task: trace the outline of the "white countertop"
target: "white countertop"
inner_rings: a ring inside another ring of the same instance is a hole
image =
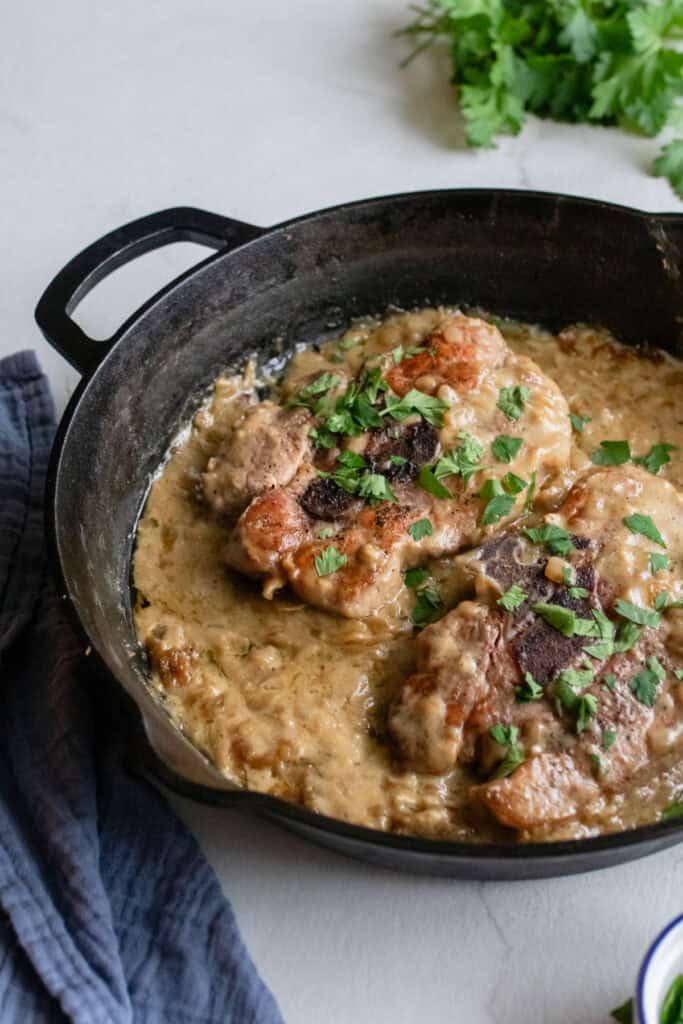
[[[264,225],[322,206],[365,196],[426,188],[489,185],[553,190],[598,197],[654,210],[682,209],[665,182],[645,174],[658,144],[612,131],[532,122],[518,139],[504,139],[497,150],[473,154],[456,148],[461,132],[446,83],[447,72],[424,60],[401,73],[397,65],[404,50],[390,33],[406,19],[404,0],[346,0],[338,5],[314,0],[123,0],[107,5],[84,0],[55,4],[13,4],[5,12],[0,69],[0,174],[2,206],[0,307],[3,321],[0,355],[22,347],[36,347],[61,410],[78,377],[42,340],[32,318],[36,299],[55,271],[86,244],[122,222],[163,207],[187,203]],[[362,865],[317,849],[258,820],[173,799],[178,811],[195,831],[234,905],[248,946],[290,1024],[378,1024],[603,1024],[610,1008],[629,995],[640,955],[653,933],[681,910],[681,848],[608,872],[548,882],[481,884],[415,878]],[[79,311],[82,324],[102,337],[167,278],[197,258],[195,249],[176,247],[157,253],[100,286]]]

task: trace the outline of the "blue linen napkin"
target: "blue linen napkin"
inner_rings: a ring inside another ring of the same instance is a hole
[[[103,717],[97,679],[47,578],[43,535],[43,491],[46,467],[54,432],[54,412],[47,384],[31,351],[0,360],[0,749],[0,947],[0,1022],[101,1024],[282,1024],[278,1007],[258,975],[241,940],[233,913],[197,844],[153,786],[126,773],[122,739]]]

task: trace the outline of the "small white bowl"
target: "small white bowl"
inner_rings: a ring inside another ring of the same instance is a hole
[[[683,914],[669,923],[656,938],[648,950],[641,965],[638,977],[635,998],[635,1024],[659,1024],[662,1005],[672,983],[679,974],[683,974]]]

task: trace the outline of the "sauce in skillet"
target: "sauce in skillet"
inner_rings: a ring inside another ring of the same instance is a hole
[[[240,785],[277,795],[337,818],[380,829],[445,838],[481,840],[511,836],[469,803],[469,790],[476,779],[461,764],[443,776],[407,771],[394,759],[386,737],[386,707],[414,666],[414,636],[404,606],[366,620],[343,619],[303,603],[286,590],[266,601],[258,585],[226,569],[222,558],[227,529],[198,499],[199,482],[209,460],[253,398],[256,372],[249,367],[244,375],[218,378],[211,401],[196,415],[187,438],[175,448],[153,486],[138,531],[133,575],[139,596],[136,614],[137,633],[152,655],[155,684],[178,724],[228,778]],[[604,332],[573,327],[556,337],[536,328],[503,321],[500,328],[512,351],[531,358],[559,385],[573,413],[587,420],[581,432],[573,431],[570,468],[544,496],[545,510],[560,504],[576,476],[591,464],[588,456],[605,440],[629,440],[633,453],[643,453],[662,441],[678,447],[658,475],[683,489],[683,366],[662,353],[644,356],[621,346]],[[581,816],[550,829],[530,830],[521,837],[552,839],[614,831],[652,820],[683,790],[683,769],[675,748],[659,764],[657,774],[636,777],[625,791],[584,810]],[[426,310],[353,325],[339,344],[330,342],[321,353],[301,351],[291,363],[285,388],[289,393],[323,365],[330,369],[347,366],[354,374],[368,355],[418,344],[443,317],[443,311]],[[463,581],[449,557],[434,561],[432,568],[447,607],[463,597]]]

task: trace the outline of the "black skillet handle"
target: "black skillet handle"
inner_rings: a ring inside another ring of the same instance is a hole
[[[125,324],[109,339],[102,341],[93,340],[72,320],[70,314],[96,284],[116,269],[145,253],[172,243],[187,241],[202,244],[214,249],[232,249],[260,235],[264,229],[236,220],[190,207],[178,207],[161,211],[133,221],[108,233],[78,254],[59,272],[45,290],[36,307],[35,318],[47,341],[82,374],[92,372],[124,329]]]

